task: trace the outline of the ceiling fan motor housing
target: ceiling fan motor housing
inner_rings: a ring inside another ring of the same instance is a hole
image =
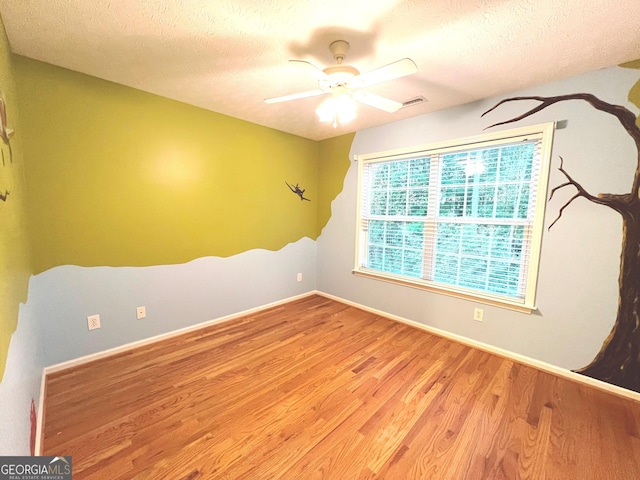
[[[320,80],[319,83],[320,88],[327,91],[336,86],[344,86],[350,88],[357,88],[360,86],[357,78],[360,73],[354,66],[338,64],[340,65],[336,65],[327,67],[322,71],[327,74],[327,78]]]

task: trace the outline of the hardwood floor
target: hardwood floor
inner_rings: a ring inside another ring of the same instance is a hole
[[[256,314],[50,375],[47,379],[43,455],[73,455],[74,479],[377,479],[596,479],[635,480],[640,478],[640,403],[609,394],[425,332],[319,296],[312,296]]]

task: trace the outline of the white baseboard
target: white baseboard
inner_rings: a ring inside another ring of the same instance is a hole
[[[44,413],[44,403],[46,391],[46,375],[43,370],[41,377],[40,396],[39,394],[38,408],[36,422],[36,433],[34,453],[38,456],[42,455],[42,448]]]
[[[43,368],[38,413],[36,443],[36,455],[41,455],[44,414],[44,402],[46,383],[46,376],[51,373],[63,370],[129,350],[137,348],[174,337],[255,313],[316,294],[324,297],[422,330],[447,339],[512,360],[519,363],[626,398],[640,401],[640,393],[629,390],[541,361],[468,338],[360,304],[320,291],[314,290],[305,293],[201,323],[134,342]]]
[[[487,344],[474,340],[411,320],[379,310],[326,293],[318,291],[317,294],[325,297],[389,319],[397,321],[428,332],[477,349],[482,350],[549,373],[630,399],[640,401],[640,393],[614,385],[538,360]]]
[[[36,444],[35,449],[36,455],[42,455],[42,442],[44,415],[44,399],[46,392],[46,376],[52,373],[64,370],[123,352],[175,337],[214,325],[223,323],[234,319],[252,314],[316,294],[320,294],[320,292],[314,290],[302,294],[232,314],[207,321],[187,327],[132,342],[116,347],[45,367],[42,374],[37,423]]]
[[[319,293],[316,291],[311,291],[302,294],[239,312],[172,331],[125,344],[109,349],[84,356],[74,359],[49,366],[44,368],[43,373],[47,374],[63,370],[99,359],[137,348],[191,332],[214,325],[252,314],[280,305],[284,304]]]

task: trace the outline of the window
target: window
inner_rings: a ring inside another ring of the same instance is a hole
[[[535,292],[554,123],[549,123],[423,147],[359,156],[359,210],[355,273],[483,301],[529,312],[535,308]]]

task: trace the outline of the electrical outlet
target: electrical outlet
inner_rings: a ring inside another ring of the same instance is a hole
[[[475,320],[481,322],[483,321],[483,309],[477,308],[474,309],[473,318]]]
[[[146,316],[146,308],[145,306],[141,306],[136,308],[136,318],[139,319],[144,319]]]
[[[96,314],[94,315],[87,316],[88,330],[92,330],[101,328],[100,315]]]
[[[297,276],[297,281],[300,282],[302,281],[302,273],[298,273]]]

